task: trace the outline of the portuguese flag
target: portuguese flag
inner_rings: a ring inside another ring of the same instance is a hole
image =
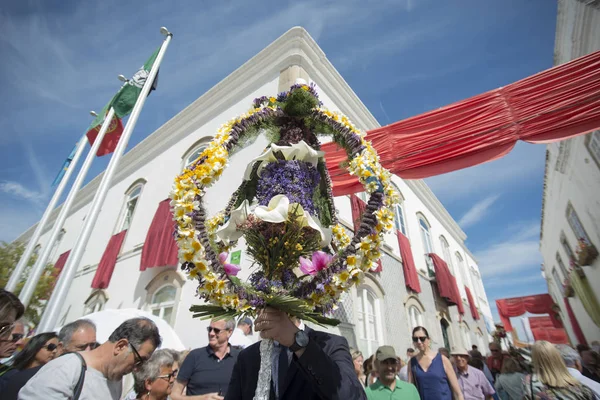
[[[146,62],[133,76],[130,80],[125,83],[111,100],[102,110],[94,120],[88,129],[86,135],[91,146],[93,144],[111,107],[115,110],[113,118],[109,126],[102,142],[97,152],[97,156],[102,156],[114,152],[123,131],[122,118],[130,114],[137,100],[146,81],[160,49],[159,47]],[[152,85],[151,91],[156,89],[158,78],[158,73]]]

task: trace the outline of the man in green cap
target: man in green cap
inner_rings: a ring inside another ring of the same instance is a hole
[[[397,376],[400,368],[400,364],[399,359],[392,346],[382,346],[377,349],[375,357],[375,370],[378,371],[379,379],[365,390],[368,400],[421,400],[416,388],[413,384],[401,381]]]

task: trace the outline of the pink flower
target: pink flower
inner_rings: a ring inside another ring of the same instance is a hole
[[[304,274],[311,275],[316,275],[318,271],[325,269],[331,261],[333,257],[330,255],[322,251],[318,251],[313,253],[312,257],[312,261],[302,257],[299,258],[300,264],[300,269]]]
[[[222,264],[225,271],[228,275],[233,276],[237,276],[238,272],[242,269],[238,266],[233,264],[226,263],[227,258],[229,253],[223,252],[219,254],[218,258],[220,263]]]

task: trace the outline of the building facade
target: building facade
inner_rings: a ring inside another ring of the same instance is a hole
[[[105,308],[134,308],[145,309],[166,320],[172,325],[187,347],[207,345],[206,322],[194,319],[188,309],[196,302],[196,282],[188,281],[175,262],[150,268],[143,267],[144,245],[149,252],[151,244],[145,243],[154,218],[165,203],[174,178],[188,164],[194,160],[222,123],[245,112],[256,97],[274,95],[289,88],[299,78],[316,84],[324,107],[343,112],[361,129],[368,130],[379,126],[375,119],[327,59],[324,53],[303,28],[293,28],[239,68],[127,153],[122,160],[61,313],[61,324]],[[421,288],[420,294],[406,288],[397,233],[387,234],[381,272],[368,274],[364,283],[345,296],[335,314],[343,323],[330,331],[344,335],[352,346],[357,347],[366,355],[373,354],[379,345],[392,344],[401,355],[411,346],[411,331],[414,326],[422,325],[428,328],[435,346],[455,347],[476,345],[487,348],[492,317],[476,260],[464,244],[466,236],[428,187],[421,180],[406,181],[394,176],[394,182],[403,199],[396,211],[396,229],[408,238]],[[229,166],[205,198],[210,213],[218,212],[241,181],[244,169],[250,160],[257,156],[266,143],[259,140],[231,158]],[[73,247],[102,176],[102,173],[81,190],[58,243],[46,243],[49,231],[42,236],[40,246],[57,246],[53,262]],[[466,311],[463,316],[439,294],[438,285],[428,253],[436,253],[445,260],[457,283],[460,299]],[[353,222],[350,196],[341,196],[334,199],[340,221],[352,232]],[[242,277],[247,274],[248,258],[241,252]],[[33,231],[33,226],[16,240],[26,241]],[[114,262],[106,271],[106,263],[112,256]],[[99,264],[103,270],[99,277]]]
[[[571,342],[575,344],[600,339],[600,311],[597,306],[600,296],[600,258],[582,257],[577,251],[582,248],[589,253],[600,246],[600,130],[588,134],[564,141],[548,145],[546,156],[546,166],[543,201],[540,248],[544,260],[543,273],[548,283],[548,291],[560,309],[559,313]],[[558,7],[554,63],[558,65],[590,53],[600,50],[600,1],[558,0]],[[573,280],[571,270],[575,268],[580,276]]]

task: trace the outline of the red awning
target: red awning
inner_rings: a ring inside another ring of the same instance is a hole
[[[552,321],[549,316],[539,316],[537,317],[529,317],[529,321],[530,327],[533,331],[533,329],[546,328],[554,328],[554,325]]]
[[[465,311],[460,295],[455,277],[451,274],[445,261],[440,257],[434,253],[428,253],[433,262],[435,271],[435,277],[441,297],[445,298],[450,305],[457,305],[460,315],[464,315]]]
[[[479,320],[480,316],[473,298],[472,294],[470,290],[466,285],[465,289],[470,308],[471,314],[473,319],[475,320]]]
[[[564,301],[568,316],[571,323],[572,328],[576,338],[579,344],[587,344],[586,338],[572,309],[569,300],[565,296]]]
[[[360,227],[361,219],[363,214],[366,209],[367,205],[366,203],[355,195],[350,196],[351,205],[352,217],[354,231],[355,235]],[[377,260],[377,265],[376,269],[371,271],[372,272],[378,273],[382,271],[382,264],[381,259]]]
[[[499,158],[509,153],[518,140],[534,143],[548,143],[566,139],[592,131],[600,127],[600,51],[588,55],[539,73],[504,87],[401,121],[367,132],[367,138],[378,152],[382,165],[393,173],[405,179],[421,179],[473,166]],[[337,196],[363,191],[362,186],[355,177],[350,176],[339,164],[347,159],[345,151],[337,149],[335,143],[327,143],[321,149],[326,152],[326,163],[333,182],[333,193]]]
[[[422,292],[419,279],[412,252],[410,243],[407,237],[403,235],[400,231],[397,231],[398,240],[400,252],[402,260],[405,283],[406,287],[418,293]]]
[[[564,329],[560,328],[555,328],[533,328],[531,329],[533,336],[536,341],[540,340],[544,340],[554,344],[569,344],[569,339]]]
[[[125,230],[112,236],[99,263],[96,273],[92,282],[91,287],[95,289],[106,289],[109,284],[116,264],[117,258],[120,252],[124,238],[125,238],[127,230]]]
[[[140,266],[141,271],[154,267],[171,266],[176,266],[178,263],[178,247],[173,235],[175,227],[170,208],[170,198],[160,202],[157,209],[146,237],[142,251]]]
[[[527,312],[534,314],[548,314],[552,321],[555,328],[561,328],[562,324],[554,316],[554,312],[552,308],[554,304],[552,297],[548,293],[544,294],[535,295],[505,299],[500,299],[496,300],[499,315],[501,320],[504,325],[504,329],[508,332],[514,331],[509,318],[521,316]]]

